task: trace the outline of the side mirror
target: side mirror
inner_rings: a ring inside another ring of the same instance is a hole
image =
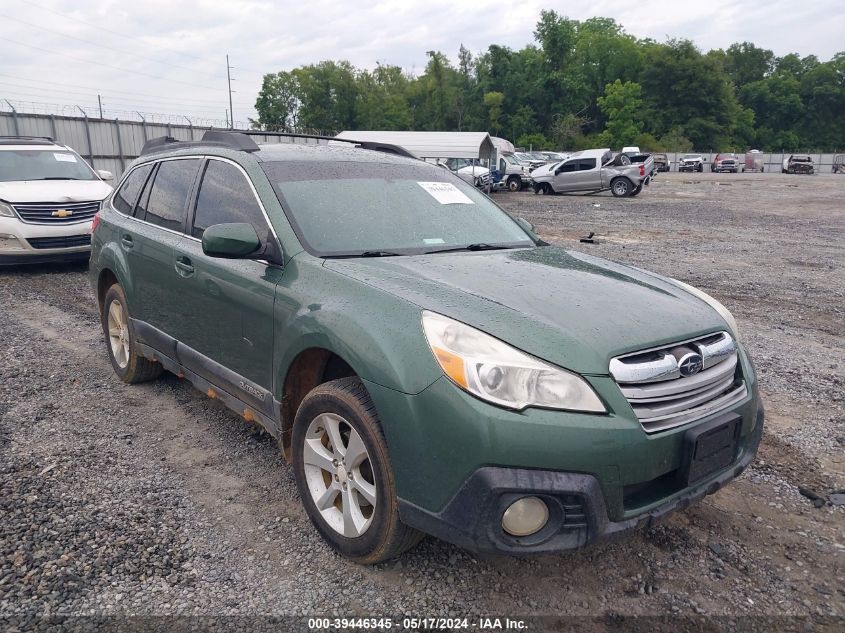
[[[209,226],[202,234],[202,248],[204,253],[212,257],[228,258],[232,259],[247,258],[256,255],[261,245],[260,239],[252,225],[245,223],[226,223]]]
[[[104,181],[109,181],[113,180],[114,176],[112,172],[107,170],[96,170],[96,174]]]

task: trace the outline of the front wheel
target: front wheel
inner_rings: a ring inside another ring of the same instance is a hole
[[[109,359],[116,374],[123,382],[131,384],[147,381],[157,378],[162,372],[163,368],[161,364],[150,360],[138,354],[135,344],[134,333],[131,326],[125,294],[121,286],[116,283],[109,288],[104,297],[101,318]]]
[[[374,564],[392,558],[413,547],[422,537],[421,533],[402,523],[399,517],[396,487],[386,444],[374,406],[362,382],[357,378],[344,378],[319,385],[306,396],[296,414],[292,433],[293,463],[298,489],[307,514],[322,537],[339,553],[359,563]]]
[[[511,177],[507,181],[507,187],[510,192],[519,192],[522,187],[522,183],[520,178]]]
[[[549,183],[540,183],[535,186],[535,193],[539,195],[551,195],[552,191],[551,187]]]
[[[623,177],[619,177],[611,182],[611,188],[612,194],[616,197],[625,197],[630,196],[633,188],[631,181]]]

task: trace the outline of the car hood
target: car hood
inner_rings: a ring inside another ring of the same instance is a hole
[[[580,373],[606,375],[610,359],[620,354],[670,343],[728,328],[724,321],[710,305],[666,279],[637,269],[557,247],[545,247],[471,253],[467,252],[379,258],[326,260],[325,267],[404,299],[416,305],[472,325],[527,352]]]
[[[481,176],[489,173],[489,169],[485,167],[481,166],[465,166],[465,167],[458,169],[456,173],[464,175],[468,175]]]
[[[83,181],[79,180],[39,180],[33,181],[0,182],[0,200],[13,203],[50,202],[82,202],[104,199],[111,191],[113,187],[100,180]]]

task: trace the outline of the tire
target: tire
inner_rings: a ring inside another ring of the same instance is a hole
[[[636,196],[640,193],[641,193],[643,187],[641,183],[640,185],[638,185],[631,191],[630,196],[632,197]]]
[[[612,194],[616,197],[626,197],[630,196],[633,188],[631,181],[624,177],[616,177],[610,184]]]
[[[319,385],[306,396],[296,414],[292,432],[293,464],[298,490],[307,514],[322,538],[341,555],[362,564],[375,564],[395,557],[417,544],[424,535],[400,521],[395,481],[388,454],[388,450],[375,408],[362,382],[357,378],[343,378]],[[346,464],[351,446],[355,454]]]
[[[540,183],[535,186],[535,193],[539,195],[551,195],[553,192],[549,183]]]
[[[124,291],[119,284],[113,284],[107,291],[104,298],[101,319],[108,356],[114,371],[123,382],[133,384],[152,380],[160,376],[163,371],[163,367],[160,363],[152,361],[138,354],[135,344],[135,336],[132,329]]]
[[[522,182],[520,178],[516,177],[512,177],[507,180],[507,187],[510,192],[519,192],[522,187]]]
[[[703,173],[703,166],[704,165],[700,164],[697,169],[697,170],[699,173]]]

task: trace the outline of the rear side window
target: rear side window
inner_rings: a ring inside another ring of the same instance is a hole
[[[160,164],[150,191],[143,219],[148,222],[175,231],[182,231],[187,200],[194,183],[200,159],[163,160]]]
[[[144,165],[132,171],[128,176],[113,198],[113,205],[115,209],[124,214],[131,215],[135,206],[142,188],[152,168],[152,165]]]
[[[212,225],[224,223],[249,223],[254,227],[258,236],[263,238],[267,235],[268,227],[259,204],[249,183],[242,172],[231,164],[216,160],[210,160],[204,174],[198,197],[191,234],[197,238],[201,238],[204,231]]]
[[[595,157],[590,159],[580,159],[578,167],[579,171],[590,170],[594,169],[596,166],[596,161]]]

